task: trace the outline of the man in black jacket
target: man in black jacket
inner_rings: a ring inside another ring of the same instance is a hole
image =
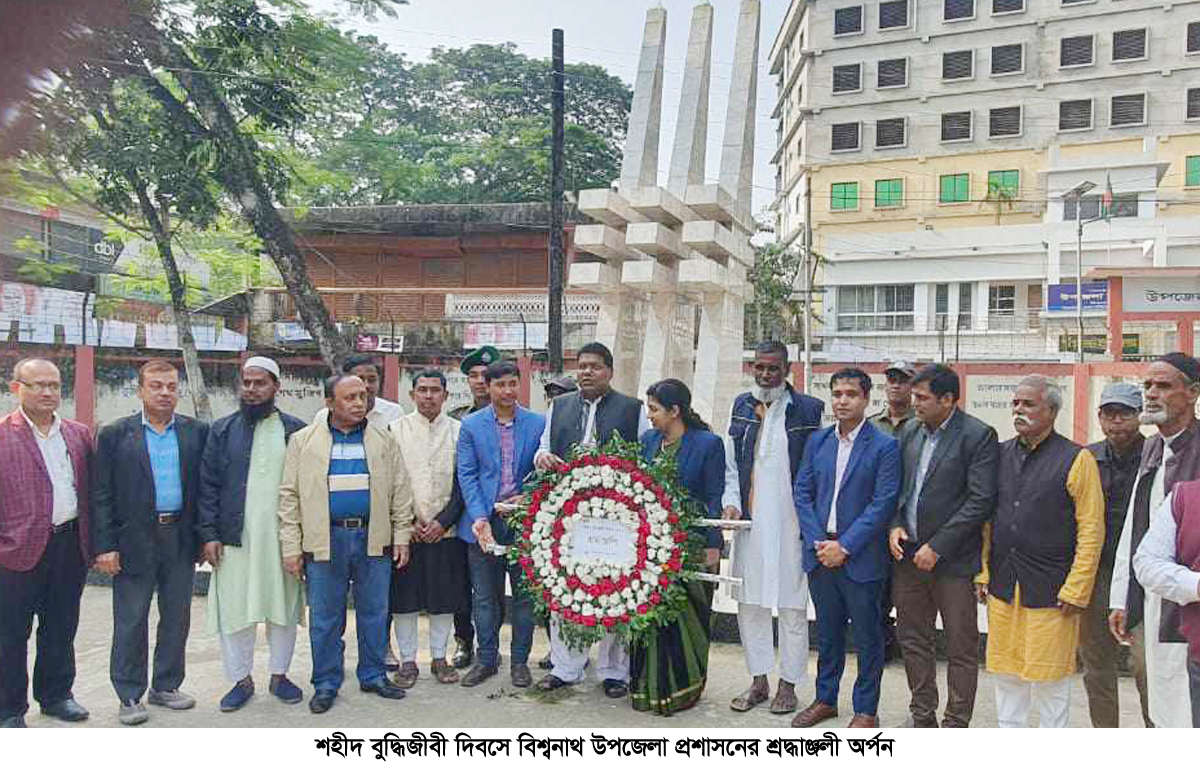
[[[900,434],[904,484],[888,542],[896,562],[893,577],[893,594],[898,616],[898,634],[911,694],[911,724],[916,727],[937,727],[938,694],[935,649],[935,619],[941,612],[948,656],[948,694],[943,727],[968,727],[972,716],[978,677],[978,639],[976,597],[972,579],[981,569],[981,530],[994,511],[997,493],[998,440],[995,429],[957,409],[961,386],[957,372],[943,365],[929,365],[915,375],[912,389],[917,418],[905,425]]]
[[[141,700],[148,686],[148,622],[151,600],[157,591],[159,618],[155,647],[153,683],[147,702],[175,710],[191,709],[196,699],[178,690],[185,677],[185,648],[190,626],[190,608],[198,546],[195,532],[199,469],[209,425],[175,412],[179,397],[179,373],[168,360],[155,359],[143,364],[138,373],[138,395],[144,410],[104,427],[98,435],[92,490],[92,521],[97,554],[96,569],[113,577],[113,642],[110,659],[110,676],[120,702],[119,721],[125,725],[139,725],[150,717]]]
[[[219,702],[222,712],[236,711],[246,704],[256,691],[251,675],[257,624],[266,624],[271,676],[270,692],[285,703],[299,703],[304,695],[287,677],[303,605],[301,582],[284,571],[279,541],[279,488],[283,471],[285,446],[291,435],[305,426],[303,422],[276,409],[275,398],[280,385],[278,364],[266,357],[251,357],[244,363],[241,378],[240,410],[215,422],[211,427],[201,467],[199,507],[200,533],[205,558],[214,568],[208,596],[208,627],[219,634],[226,676],[235,685]]]

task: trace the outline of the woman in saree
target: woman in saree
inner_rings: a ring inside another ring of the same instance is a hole
[[[631,645],[631,702],[634,709],[668,715],[694,706],[701,697],[706,681],[709,649],[712,588],[707,582],[686,581],[687,602],[679,616],[667,625],[649,631]],[[647,389],[647,411],[653,428],[641,437],[643,458],[650,462],[674,459],[677,481],[691,501],[702,507],[705,517],[720,518],[724,485],[724,443],[691,408],[691,393],[680,380],[666,378]],[[712,572],[718,567],[723,540],[719,528],[702,528],[691,533],[705,538],[705,565]]]

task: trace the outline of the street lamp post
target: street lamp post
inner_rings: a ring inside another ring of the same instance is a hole
[[[1084,362],[1084,327],[1083,323],[1082,270],[1082,203],[1083,195],[1096,187],[1095,183],[1088,181],[1083,181],[1063,194],[1063,200],[1074,199],[1076,203],[1077,246],[1076,257],[1076,313],[1078,338],[1077,355],[1077,361],[1080,363]]]

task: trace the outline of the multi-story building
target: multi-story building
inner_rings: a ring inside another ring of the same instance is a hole
[[[1124,270],[1154,280],[1156,269],[1191,288],[1200,274],[1200,0],[1162,3],[1145,0],[793,0],[770,54],[771,73],[777,77],[776,228],[782,242],[800,244],[806,223],[811,223],[814,251],[821,257],[819,333],[831,358],[875,359],[890,353],[930,359],[1058,359],[1075,349],[1076,202],[1063,194],[1085,181],[1096,185],[1082,200],[1082,219],[1108,218],[1083,225],[1085,347],[1138,355],[1159,354],[1176,342],[1174,325],[1164,321],[1126,324],[1121,344],[1105,339],[1107,286],[1086,276]],[[1110,184],[1113,204],[1101,206]]]

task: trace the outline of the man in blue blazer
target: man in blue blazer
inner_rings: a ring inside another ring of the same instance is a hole
[[[817,616],[818,644],[818,670],[815,701],[792,720],[793,727],[810,727],[837,716],[838,691],[845,664],[846,622],[852,622],[858,655],[858,672],[853,693],[854,716],[848,726],[878,728],[877,712],[884,661],[881,607],[882,588],[889,568],[886,529],[895,512],[901,477],[898,442],[864,420],[872,383],[868,375],[858,368],[845,368],[831,376],[831,407],[838,424],[818,432],[808,443],[794,491],[800,527],[803,563]]]
[[[460,684],[470,688],[497,674],[504,574],[507,570],[513,596],[511,618],[512,628],[510,673],[514,687],[528,687],[533,680],[527,664],[535,627],[532,602],[520,589],[521,569],[477,545],[476,525],[480,520],[490,522],[490,531],[484,534],[485,545],[490,537],[500,544],[512,543],[512,533],[495,509],[496,502],[515,501],[520,496],[524,479],[532,470],[545,422],[544,417],[517,405],[521,374],[513,362],[503,361],[490,364],[485,373],[491,404],[463,419],[456,453],[457,473],[466,510],[458,524],[458,536],[468,543],[468,563],[472,588],[472,613],[479,644],[477,661]]]

